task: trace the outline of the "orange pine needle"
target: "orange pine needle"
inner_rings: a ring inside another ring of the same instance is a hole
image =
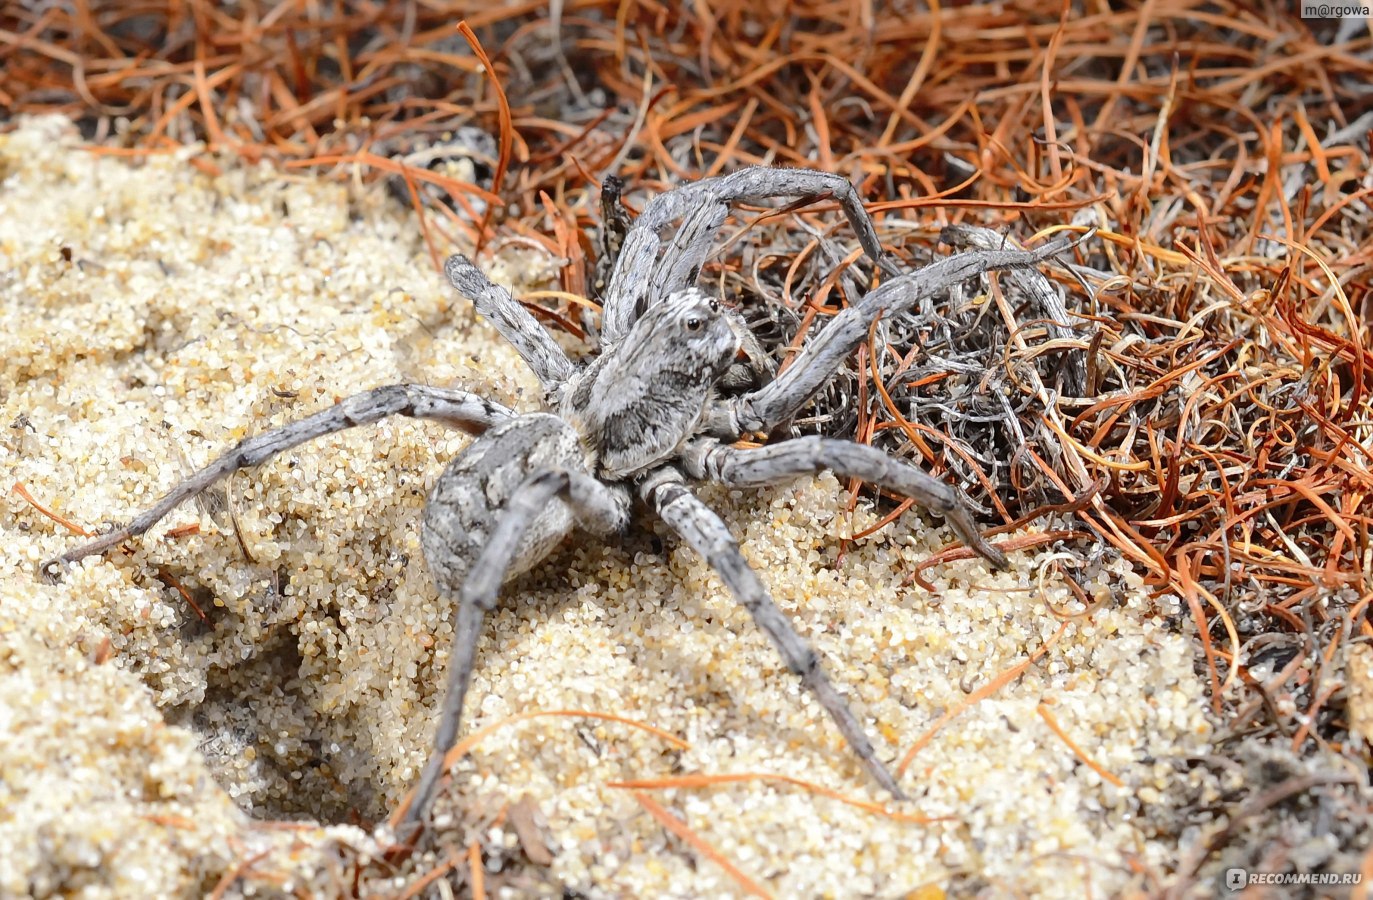
[[[91,537],[91,533],[75,523],[63,517],[36,501],[25,486],[20,482],[16,481],[11,488],[12,492],[16,493],[41,514],[64,527],[74,534],[85,537]]]
[[[1089,757],[1081,747],[1070,738],[1057,721],[1045,703],[1041,702],[1037,707],[1036,711],[1049,727],[1070,749],[1082,762],[1110,783],[1119,788],[1124,788],[1123,781]]]
[[[949,722],[970,708],[998,691],[1018,678],[1050,649],[1066,631],[1070,623],[1064,621],[1055,632],[1023,661],[1006,670],[971,693],[964,700],[948,709],[927,731],[918,738],[902,759],[895,772],[898,776],[903,774],[917,755],[937,734]]]
[[[492,733],[513,724],[544,717],[590,718],[626,725],[652,734],[670,743],[680,750],[689,750],[692,745],[670,733],[651,725],[621,716],[593,711],[572,709],[529,712],[518,714],[496,721],[473,732],[462,739],[445,755],[444,770],[449,769]],[[392,827],[396,827],[403,818],[413,797],[413,790],[406,794],[389,819]]]
[[[895,821],[917,824],[928,824],[941,821],[949,821],[951,817],[929,817],[895,811],[876,803],[859,800],[832,789],[795,777],[772,773],[733,773],[712,775],[705,774],[643,779],[607,783],[609,787],[634,790],[647,789],[684,789],[701,788],[759,781],[794,785],[819,796],[823,796]]]
[[[771,898],[771,894],[747,876],[714,847],[702,838],[684,822],[666,810],[646,794],[640,791],[633,791],[634,797],[653,818],[699,853],[712,861],[722,869],[749,895],[766,898]]]

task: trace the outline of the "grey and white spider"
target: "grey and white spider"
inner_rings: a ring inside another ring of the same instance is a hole
[[[913,499],[943,516],[967,545],[997,566],[1005,565],[1005,555],[983,539],[954,489],[909,464],[857,443],[817,436],[778,441],[750,451],[730,446],[746,434],[778,431],[814,396],[867,334],[876,317],[900,315],[926,296],[987,271],[1035,266],[1069,246],[1062,240],[1033,251],[983,250],[947,257],[918,271],[890,278],[832,320],[780,376],[755,389],[725,397],[718,392],[750,338],[740,320],[693,284],[731,203],[771,198],[832,196],[838,200],[867,254],[887,268],[873,225],[849,181],[826,173],[758,167],[690,184],[652,199],[626,232],[605,290],[600,353],[586,365],[574,364],[528,311],[460,254],[446,261],[446,276],[516,349],[545,389],[544,410],[520,414],[466,391],[400,383],[369,390],[282,428],[247,439],[181,483],[131,523],[42,564],[50,577],[65,563],[108,550],[145,531],[180,504],[239,469],[255,466],[307,440],[397,414],[441,421],[475,437],[443,471],[426,500],[422,530],[422,549],[438,591],[456,599],[455,644],[433,750],[404,819],[406,829],[422,821],[456,737],[485,614],[496,605],[501,585],[544,559],[575,527],[610,536],[628,528],[636,496],[711,565],[832,719],[872,778],[898,799],[904,796],[844,699],[825,675],[817,655],[778,609],[720,518],[691,492],[691,482],[714,481],[737,487],[760,487],[829,468]],[[678,218],[683,221],[665,247],[660,231]]]

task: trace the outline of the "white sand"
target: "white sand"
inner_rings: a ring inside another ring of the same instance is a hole
[[[265,816],[375,822],[411,785],[426,757],[448,655],[450,605],[437,599],[419,554],[418,517],[426,488],[466,439],[437,425],[395,420],[310,443],[228,485],[249,561],[224,515],[188,503],[131,549],[88,561],[55,587],[34,581],[34,564],[80,541],[11,492],[4,496],[0,566],[0,896],[197,896],[233,869],[227,896],[351,883],[354,854],[378,849],[360,828],[267,827]],[[85,528],[125,519],[236,440],[301,416],[365,388],[406,379],[467,388],[532,409],[536,383],[431,267],[412,215],[384,194],[233,165],[211,179],[177,155],[130,162],[90,155],[65,123],[48,118],[0,138],[0,475]],[[880,800],[831,724],[700,560],[654,527],[613,548],[581,540],[515,585],[487,626],[464,732],[531,710],[585,709],[630,717],[689,741],[684,752],[649,732],[601,720],[544,717],[506,726],[489,735],[461,765],[439,810],[454,831],[392,876],[370,868],[364,891],[395,891],[480,836],[497,884],[566,886],[597,896],[702,896],[738,893],[736,881],[662,827],[618,781],[693,773],[786,773],[861,799]],[[1119,562],[1087,585],[1114,598],[1089,624],[1075,625],[1022,677],[943,726],[902,779],[916,799],[902,811],[953,819],[930,825],[897,822],[790,785],[764,782],[645,792],[777,896],[895,896],[924,885],[963,892],[982,884],[1039,896],[1107,895],[1145,884],[1135,872],[1162,873],[1176,857],[1176,837],[1155,838],[1178,775],[1174,759],[1203,749],[1211,726],[1175,600],[1152,600]],[[852,547],[836,566],[839,537],[875,520],[866,504],[849,520],[840,483],[827,476],[764,493],[706,490],[797,627],[815,643],[888,759],[896,760],[951,706],[1040,647],[1058,628],[1037,587],[1044,552],[1015,554],[1016,570],[997,574],[970,560],[932,569],[939,598],[901,582],[950,536],[917,513]],[[524,860],[502,808],[527,794],[539,805],[554,860],[547,871]],[[1042,703],[1086,755],[1126,785],[1118,789],[1081,761],[1036,712]],[[1069,593],[1050,576],[1043,593],[1056,607],[1071,608]],[[175,578],[206,611],[213,627],[202,623],[170,581]],[[168,539],[165,531],[197,523],[201,534]],[[482,260],[498,278],[515,269]]]

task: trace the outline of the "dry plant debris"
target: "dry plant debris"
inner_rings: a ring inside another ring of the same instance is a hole
[[[1277,868],[1314,864],[1295,851],[1293,816],[1303,803],[1346,828],[1340,853],[1361,854],[1368,840],[1369,794],[1335,777],[1370,760],[1358,723],[1367,701],[1362,655],[1373,632],[1368,498],[1373,492],[1373,332],[1369,332],[1373,42],[1365,22],[1297,20],[1287,6],[1175,2],[1114,11],[1106,4],[1028,2],[925,9],[911,4],[691,4],[576,2],[486,8],[457,32],[455,11],[440,4],[186,4],[9,5],[0,16],[0,104],[13,111],[59,111],[75,119],[102,153],[138,157],[206,148],[177,158],[212,174],[232,155],[345,180],[386,177],[419,211],[432,257],[450,243],[545,253],[552,282],[531,304],[578,343],[593,300],[598,179],[616,173],[636,192],[757,162],[820,166],[859,183],[888,246],[913,264],[928,258],[942,230],[955,242],[1025,241],[1046,229],[1098,227],[1098,238],[1071,273],[998,280],[985,294],[933,298],[919,314],[879,326],[846,381],[821,397],[798,427],[859,437],[949,471],[998,524],[1034,524],[1057,576],[1080,586],[1079,613],[1116,602],[1091,588],[1102,569],[1123,558],[1161,598],[1178,598],[1196,626],[1196,661],[1210,685],[1205,709],[1221,729],[1196,769],[1246,774],[1223,800],[1203,799],[1175,824],[1199,849],[1161,877],[1176,890],[1227,861]],[[740,215],[733,247],[713,260],[704,277],[745,312],[781,364],[869,279],[832,212],[820,203],[788,216]],[[1285,814],[1259,816],[1244,802],[1272,796]],[[1219,803],[1228,825],[1197,826]]]
[[[1185,771],[1212,733],[1177,598],[1151,598],[1125,560],[1110,560],[1088,584],[1116,599],[1089,620],[1059,621],[1076,603],[1035,533],[1006,572],[963,558],[924,568],[934,593],[902,583],[951,538],[914,513],[838,555],[841,541],[879,515],[866,500],[850,515],[833,476],[734,498],[718,485],[709,492],[787,614],[835,664],[851,703],[920,798],[902,806],[878,803],[852,755],[770,656],[766,640],[701,559],[663,532],[635,531],[621,543],[577,542],[513,588],[485,628],[470,720],[425,839],[410,856],[392,851],[384,817],[412,786],[429,753],[453,617],[419,560],[419,509],[428,482],[467,440],[435,424],[401,420],[336,434],[232,480],[213,508],[186,507],[135,546],[73,569],[58,586],[34,581],[36,563],[127,514],[227,445],[374,384],[430,377],[527,409],[541,391],[507,346],[431,275],[416,220],[378,185],[355,188],[232,163],[213,178],[168,155],[136,164],[88,152],[67,120],[42,117],[0,136],[0,246],[12,264],[0,281],[0,416],[7,484],[0,530],[0,664],[0,767],[0,893],[124,895],[139,874],[158,897],[305,891],[315,896],[487,892],[721,896],[751,884],[778,895],[815,896],[931,882],[962,889],[1017,879],[1028,865],[1044,885],[1125,889],[1161,874],[1176,851],[1165,835],[1177,796],[1220,796],[1223,784]],[[544,865],[513,804],[528,793],[547,822],[552,865]],[[528,254],[512,255],[508,271],[527,271]]]

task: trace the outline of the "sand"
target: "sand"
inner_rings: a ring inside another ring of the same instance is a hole
[[[902,779],[914,799],[892,811],[945,819],[918,824],[775,780],[632,791],[615,783],[696,774],[782,774],[879,806],[883,802],[834,729],[700,559],[650,522],[616,545],[578,539],[510,587],[486,629],[464,731],[536,711],[581,710],[630,718],[686,742],[606,719],[546,716],[508,722],[487,734],[460,764],[436,811],[441,829],[398,867],[365,866],[355,882],[363,894],[397,894],[440,863],[462,893],[470,841],[480,842],[491,893],[699,897],[741,894],[741,883],[648,812],[655,803],[776,896],[934,896],[986,887],[1044,897],[1112,894],[1147,886],[1177,861],[1172,804],[1216,790],[1181,764],[1209,741],[1205,686],[1194,673],[1190,619],[1111,556],[1077,576],[1108,603],[1090,619],[1062,625],[1052,611],[1078,608],[1050,566],[1051,546],[1016,553],[1006,573],[969,559],[930,568],[935,594],[905,583],[917,565],[952,539],[943,525],[916,512],[840,553],[843,537],[877,520],[866,500],[849,516],[844,485],[827,475],[763,492],[702,491],[741,539],[745,552],[894,763],[974,691],[1054,641],[1019,677],[949,720],[922,746]],[[352,888],[359,860],[379,856],[389,835],[371,830],[412,784],[426,757],[448,658],[451,606],[437,597],[418,550],[424,491],[467,438],[435,424],[398,419],[317,440],[234,478],[204,504],[188,503],[126,551],[87,560],[54,586],[35,580],[34,565],[81,540],[9,490],[0,521],[0,895],[111,897],[336,893]],[[218,177],[190,165],[196,150],[131,159],[90,154],[67,122],[39,118],[0,138],[0,475],[72,523],[91,530],[125,520],[229,445],[376,385],[408,380],[471,389],[521,409],[537,409],[537,383],[433,269],[413,215],[380,187],[335,183],[217,158]],[[478,260],[496,277],[529,289],[553,272],[553,262],[510,245]]]

